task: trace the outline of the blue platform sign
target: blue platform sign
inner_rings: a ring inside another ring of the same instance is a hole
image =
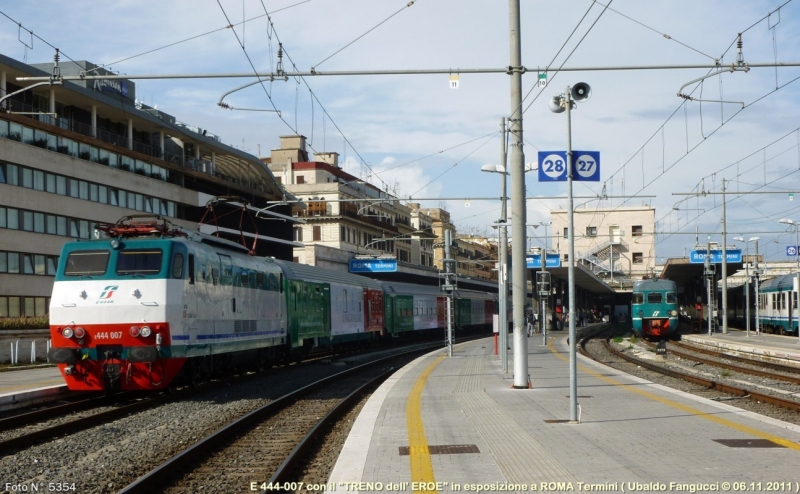
[[[534,254],[526,256],[526,268],[531,269],[542,268],[541,258],[541,254]],[[561,266],[559,254],[547,254],[546,259],[546,268],[555,268]]]
[[[786,255],[789,256],[798,256],[798,246],[787,246],[786,249]]]
[[[704,264],[707,251],[705,250],[692,250],[690,253],[690,263],[697,264]],[[739,249],[729,249],[727,251],[726,262],[735,263],[742,263],[742,251]],[[710,262],[713,264],[722,264],[722,250],[710,250]]]
[[[567,181],[566,164],[567,159],[566,151],[538,151],[538,180],[542,182]],[[600,181],[600,153],[597,151],[581,151],[573,150],[572,154],[573,162],[573,181]]]
[[[397,263],[396,259],[350,259],[349,264],[349,271],[352,273],[366,273],[389,272],[397,272]]]

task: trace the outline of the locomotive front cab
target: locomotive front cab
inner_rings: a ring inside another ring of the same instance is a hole
[[[677,307],[678,303],[677,294],[674,283],[664,286],[664,281],[652,281],[635,287],[632,296],[632,319],[634,331],[644,337],[651,338],[665,338],[675,333],[678,329],[679,320]]]
[[[49,354],[50,361],[57,364],[70,390],[92,390],[157,389],[170,380],[179,369],[183,359],[170,359],[170,335],[169,314],[181,297],[180,289],[169,284],[185,276],[187,255],[185,245],[162,239],[120,239],[115,238],[66,244],[62,250],[52,296],[50,309],[52,349]],[[169,303],[168,292],[174,303]]]

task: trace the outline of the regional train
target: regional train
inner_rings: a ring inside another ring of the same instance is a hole
[[[282,362],[302,359],[316,348],[441,332],[446,324],[446,296],[439,288],[373,280],[367,277],[268,258],[253,257],[244,246],[217,237],[176,229],[163,218],[144,220],[127,217],[116,224],[98,226],[109,238],[68,243],[62,249],[50,304],[50,328],[52,344],[48,359],[57,364],[70,390],[85,391],[142,390],[164,389],[174,382],[197,382],[226,369],[259,369]],[[496,295],[459,289],[454,295],[453,326],[463,330],[489,330],[496,307]]]
[[[656,278],[637,281],[633,285],[632,297],[631,314],[634,332],[642,337],[653,339],[663,339],[675,337],[679,332],[679,310],[676,283],[670,280]]]
[[[758,323],[762,331],[766,333],[788,334],[797,336],[800,323],[800,309],[798,309],[798,297],[797,274],[787,274],[765,280],[759,285],[758,306],[759,311],[758,318]]]

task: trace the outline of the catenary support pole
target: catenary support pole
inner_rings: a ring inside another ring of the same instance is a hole
[[[511,141],[510,146],[511,154],[510,159],[512,194],[511,206],[512,212],[512,276],[513,340],[514,363],[513,388],[522,389],[529,387],[527,337],[524,325],[524,310],[526,290],[526,213],[523,141],[522,95],[522,73],[524,69],[521,63],[520,0],[509,0],[510,56],[510,64],[509,68],[511,109],[510,125]]]

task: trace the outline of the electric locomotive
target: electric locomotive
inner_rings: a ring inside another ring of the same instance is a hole
[[[633,286],[631,312],[634,332],[643,337],[652,338],[667,338],[677,334],[679,330],[679,311],[676,285],[674,281],[659,278],[636,281]]]
[[[288,351],[286,306],[283,300],[283,270],[271,260],[253,257],[240,245],[215,237],[174,229],[166,220],[139,222],[128,217],[114,225],[99,225],[111,238],[69,243],[62,248],[50,306],[51,362],[57,363],[70,390],[160,389],[165,387],[183,370],[192,381],[218,369],[250,362],[261,367]]]
[[[763,281],[759,288],[759,325],[763,331],[768,333],[791,334],[797,335],[800,322],[800,308],[798,308],[798,297],[797,274],[788,274],[779,276]]]

